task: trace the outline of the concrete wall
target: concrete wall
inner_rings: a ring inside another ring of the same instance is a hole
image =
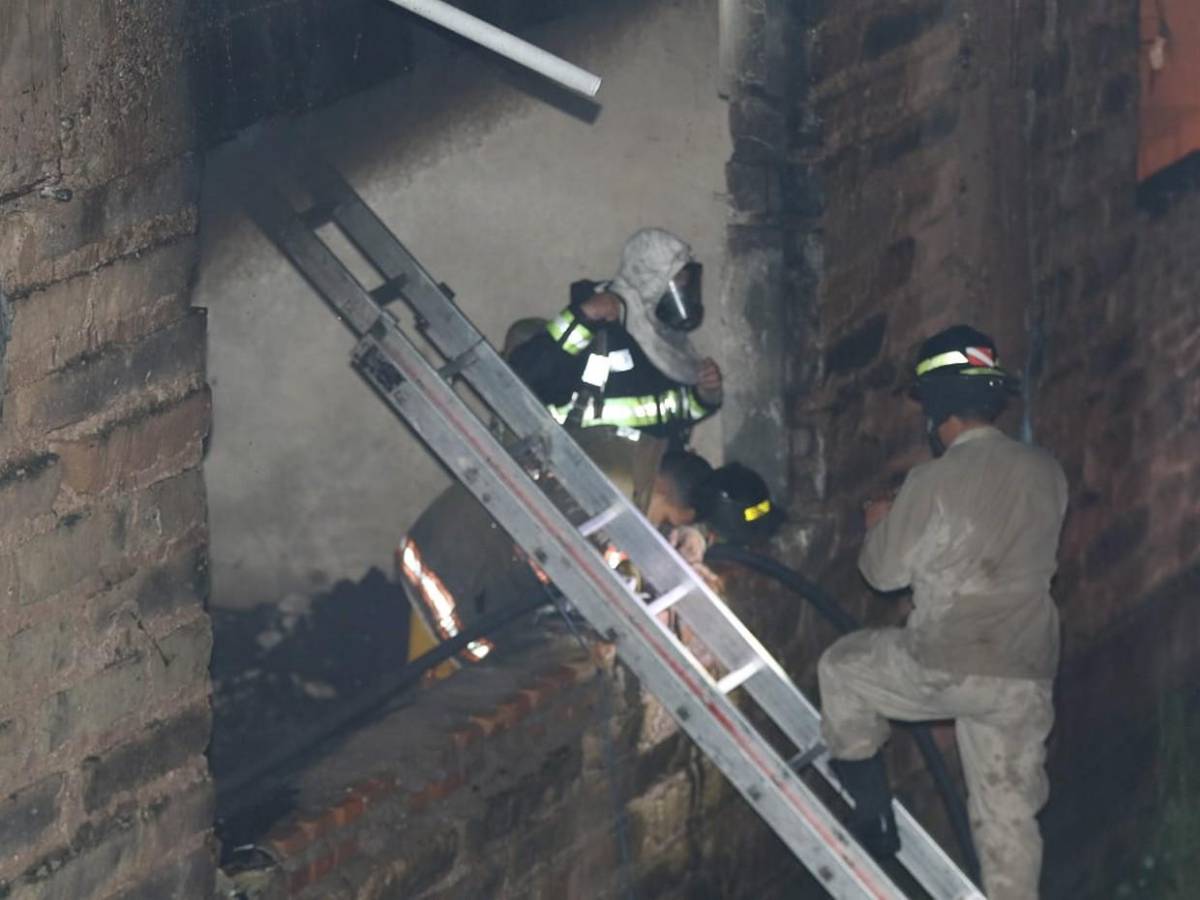
[[[723,317],[720,300],[725,236],[724,164],[729,155],[725,106],[716,93],[717,4],[691,1],[611,4],[532,31],[531,38],[605,76],[599,110],[552,93],[486,58],[428,40],[412,74],[301,120],[299,132],[333,160],[431,272],[454,288],[464,309],[495,343],[515,317],[552,314],[564,305],[570,280],[612,275],[624,237],[638,227],[656,223],[686,236],[705,265],[711,316],[699,339],[718,356]],[[399,536],[446,481],[442,472],[400,423],[394,421],[346,365],[352,341],[274,248],[232,209],[224,170],[230,150],[217,150],[208,165],[201,268],[193,303],[210,310],[210,364],[215,421],[207,472],[213,531],[214,603],[236,605],[270,601],[389,563]],[[720,454],[719,424],[708,424],[696,434],[706,454]],[[742,374],[731,359],[725,366],[734,385]]]

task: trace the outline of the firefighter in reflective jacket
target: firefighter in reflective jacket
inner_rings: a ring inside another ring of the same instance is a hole
[[[844,636],[825,652],[818,665],[825,737],[838,776],[857,804],[851,828],[877,854],[895,853],[898,843],[886,773],[879,751],[889,735],[888,718],[909,721],[953,718],[967,786],[971,828],[980,859],[985,892],[990,900],[1037,900],[1042,845],[1035,816],[1047,798],[1044,743],[1053,722],[1051,690],[1059,652],[1059,618],[1049,590],[1067,501],[1067,484],[1061,467],[1048,453],[1012,440],[992,425],[1016,381],[1000,368],[995,345],[984,333],[957,325],[926,340],[918,359],[914,392],[924,411],[927,432],[936,458],[911,470],[894,501],[876,500],[866,505],[867,534],[858,565],[867,582],[882,592],[912,587],[913,610],[904,628],[867,629]]]
[[[689,245],[671,233],[654,227],[637,231],[623,246],[619,271],[610,282],[579,281],[572,285],[569,305],[541,333],[514,350],[510,363],[561,423],[577,429],[603,428],[632,441],[648,437],[666,440],[672,450],[684,447],[692,425],[716,412],[722,401],[722,375],[714,360],[700,357],[687,336],[702,322],[701,265],[692,259]]]
[[[414,611],[410,626],[409,659],[415,659],[441,641],[452,638],[481,616],[544,594],[544,580],[502,528],[463,485],[456,481],[438,496],[417,519],[396,552],[397,567],[408,588]],[[672,527],[689,523],[695,516],[691,498],[697,485],[711,473],[711,466],[692,453],[662,454],[661,442],[600,441],[582,442],[594,460],[624,494],[631,497],[656,526]],[[514,351],[538,335],[546,334],[546,320],[528,318],[512,323],[505,337],[502,354],[511,365]],[[458,655],[464,661],[479,662],[496,649],[492,639],[480,637]],[[458,666],[451,660],[432,671],[435,677],[447,676]],[[519,629],[504,636],[508,645],[519,643]]]

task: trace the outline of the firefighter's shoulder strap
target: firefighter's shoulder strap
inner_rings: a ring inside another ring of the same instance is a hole
[[[798,772],[809,767],[839,790],[821,744],[819,714],[762,645],[578,447],[452,301],[452,294],[434,280],[334,170],[309,160],[294,170],[315,206],[299,213],[259,173],[245,191],[255,219],[359,338],[352,365],[464,483],[599,632],[614,640],[620,657],[834,898],[903,898],[903,891],[851,837]],[[979,900],[983,896],[907,812],[898,806],[902,862],[935,900]],[[313,230],[333,222],[378,271],[384,285],[366,289]],[[599,540],[617,546],[643,574],[654,598],[646,604],[606,565],[594,544]],[[660,619],[671,608],[721,667],[716,676],[705,670]],[[516,438],[503,447],[453,385],[463,378]],[[790,745],[781,751],[741,708],[756,705],[755,722],[768,718]],[[379,301],[401,296],[414,315],[397,316]],[[265,170],[276,175],[288,167],[274,160]],[[420,350],[424,345],[436,351],[431,362]]]

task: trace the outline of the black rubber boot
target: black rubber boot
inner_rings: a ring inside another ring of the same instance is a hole
[[[885,764],[881,753],[867,759],[858,761],[831,760],[831,765],[842,784],[856,804],[848,825],[856,839],[876,858],[887,858],[895,855],[900,847]]]

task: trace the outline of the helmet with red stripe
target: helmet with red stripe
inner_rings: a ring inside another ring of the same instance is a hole
[[[932,336],[921,345],[914,368],[916,379],[911,391],[935,428],[951,416],[989,421],[994,420],[1004,409],[1008,396],[1018,391],[1019,381],[1001,366],[995,342],[987,335],[966,325],[955,325]]]

